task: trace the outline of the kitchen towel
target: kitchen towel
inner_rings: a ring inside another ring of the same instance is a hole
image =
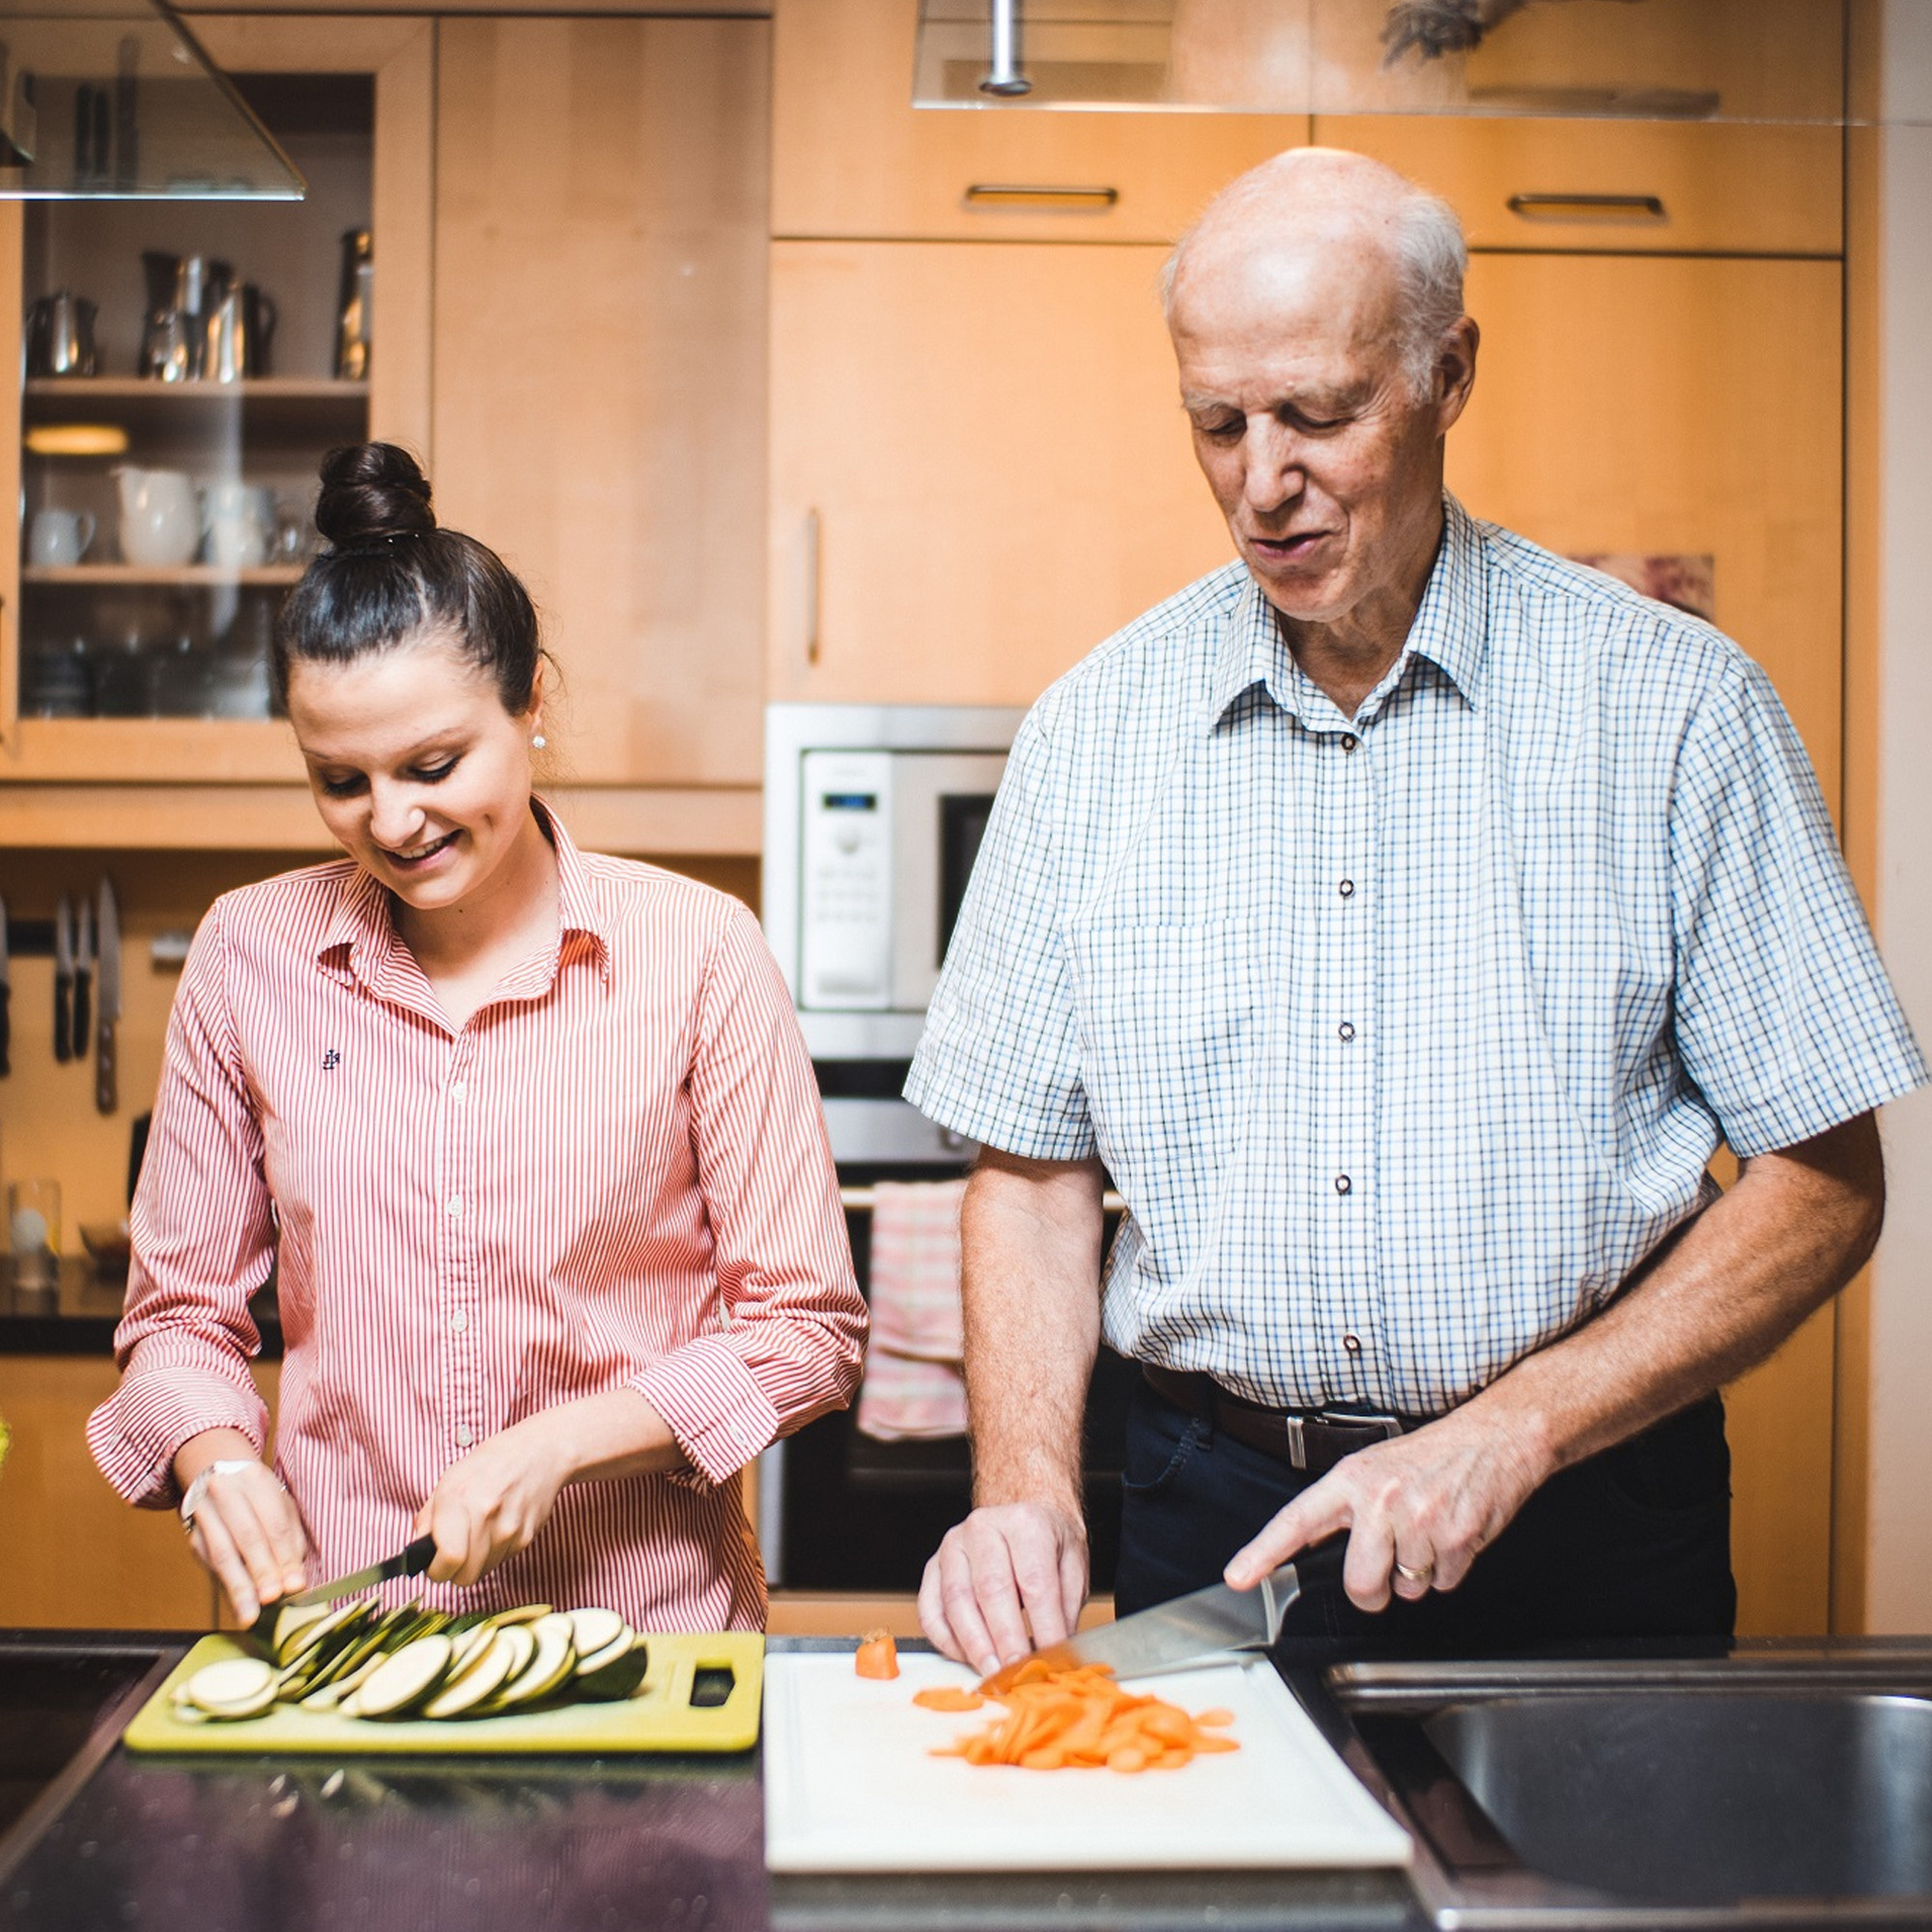
[[[861,1432],[882,1441],[961,1435],[966,1430],[960,1290],[960,1208],[966,1182],[962,1180],[924,1183],[880,1182],[874,1188],[869,1271],[870,1339],[856,1423]]]

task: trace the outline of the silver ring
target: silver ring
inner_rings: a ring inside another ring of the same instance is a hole
[[[1418,1568],[1409,1566],[1397,1559],[1393,1566],[1395,1577],[1413,1584],[1428,1584],[1433,1578],[1435,1568],[1433,1562]]]

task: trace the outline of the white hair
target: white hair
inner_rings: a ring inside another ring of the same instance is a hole
[[[1400,286],[1398,312],[1399,349],[1407,385],[1418,400],[1432,392],[1441,342],[1463,314],[1463,279],[1467,265],[1467,248],[1459,217],[1447,202],[1387,167],[1363,156],[1318,149],[1297,149],[1279,155],[1251,170],[1225,188],[1180,237],[1161,268],[1158,286],[1164,315],[1172,325],[1178,286],[1189,251],[1205,231],[1233,215],[1256,213],[1291,227],[1295,215],[1282,205],[1288,178],[1321,166],[1352,190],[1348,199],[1380,224],[1392,253]]]

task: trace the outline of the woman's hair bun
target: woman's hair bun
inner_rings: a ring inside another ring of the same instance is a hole
[[[371,549],[433,531],[437,526],[431,507],[431,487],[415,460],[404,449],[389,443],[368,442],[331,450],[322,465],[320,493],[315,515],[318,530],[337,551]]]

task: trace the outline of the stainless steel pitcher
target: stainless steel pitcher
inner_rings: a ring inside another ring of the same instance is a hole
[[[273,300],[252,283],[228,288],[211,309],[206,326],[201,373],[204,380],[227,383],[269,374],[270,349],[278,314]]]
[[[98,305],[64,289],[34,302],[28,311],[26,333],[26,364],[29,377],[90,377],[98,373],[94,327]]]

